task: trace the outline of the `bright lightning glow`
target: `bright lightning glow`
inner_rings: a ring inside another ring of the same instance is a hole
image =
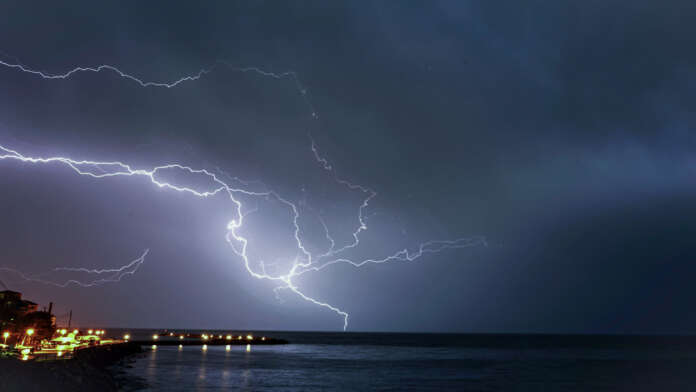
[[[204,169],[196,169],[180,163],[172,163],[147,169],[135,168],[126,163],[118,161],[99,161],[77,160],[66,157],[39,157],[27,155],[0,145],[0,160],[12,160],[34,164],[57,164],[67,166],[79,175],[99,179],[131,176],[144,178],[157,187],[188,194],[201,199],[225,194],[234,207],[236,216],[227,223],[226,239],[232,249],[242,260],[248,273],[255,278],[278,282],[280,286],[275,289],[276,295],[280,289],[290,290],[304,300],[333,311],[344,319],[343,329],[347,329],[349,314],[335,306],[308,296],[294,284],[293,279],[309,271],[319,271],[333,264],[346,263],[359,268],[368,263],[383,263],[393,261],[412,261],[425,254],[485,244],[485,239],[481,237],[463,238],[445,241],[433,240],[421,243],[415,252],[404,249],[384,257],[353,260],[341,255],[347,250],[359,246],[361,233],[367,230],[364,213],[370,202],[378,194],[370,188],[347,181],[338,176],[333,165],[320,153],[317,145],[310,134],[311,151],[318,164],[331,175],[335,181],[348,189],[365,195],[358,209],[358,226],[352,233],[352,242],[338,246],[323,218],[319,218],[330,246],[325,252],[315,255],[306,248],[301,238],[300,209],[296,204],[268,189],[262,191],[246,189],[250,183],[226,174],[218,169],[217,173]],[[267,274],[263,261],[259,260],[260,271],[253,269],[247,253],[248,240],[239,233],[245,218],[253,209],[244,213],[238,195],[269,198],[285,205],[291,211],[295,242],[300,254],[295,260],[289,272],[281,275]],[[95,67],[76,67],[63,74],[52,74],[29,68],[19,63],[12,63],[0,60],[0,65],[49,80],[63,80],[84,72],[99,73],[104,71],[114,73],[119,77],[136,83],[143,88],[174,88],[185,82],[193,82],[223,66],[235,72],[252,73],[277,79],[290,78],[310,110],[312,119],[319,118],[295,72],[271,73],[256,67],[235,67],[224,61],[218,61],[212,66],[170,82],[159,82],[145,81],[110,65],[102,65]],[[91,286],[102,283],[119,281],[123,276],[133,274],[143,262],[148,250],[141,257],[118,269],[99,270],[63,267],[54,270],[93,274],[111,274],[106,277],[87,283],[71,280],[61,284],[26,275],[16,270],[5,268],[0,269],[18,274],[24,279],[64,287],[72,283],[83,286]],[[211,180],[212,186],[199,189],[161,179],[161,172],[172,170],[205,177]],[[222,179],[223,175],[228,177],[229,184]]]

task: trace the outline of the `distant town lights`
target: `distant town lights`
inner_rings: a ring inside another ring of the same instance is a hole
[[[159,336],[156,334],[153,335],[153,340],[158,340]]]

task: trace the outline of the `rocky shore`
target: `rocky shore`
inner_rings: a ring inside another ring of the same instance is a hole
[[[120,390],[118,382],[108,367],[114,365],[130,355],[141,352],[141,346],[131,343],[118,344],[92,347],[87,349],[79,350],[72,359],[39,362],[31,361],[24,362],[16,359],[6,359],[0,360],[0,391],[14,392],[19,391],[115,391]]]

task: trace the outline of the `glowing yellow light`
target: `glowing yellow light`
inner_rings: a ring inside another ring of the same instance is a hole
[[[226,351],[230,351],[231,347],[230,345],[226,345]]]
[[[252,340],[253,338],[253,336],[252,335],[248,335],[246,336],[247,340]]]
[[[8,332],[4,332],[3,334],[3,338],[7,339],[10,335],[10,333]]]
[[[24,355],[22,358],[23,361],[27,361],[29,358],[29,356],[28,355]]]
[[[24,355],[28,355],[31,351],[30,349],[26,348],[24,349],[20,352]]]
[[[76,335],[80,332],[76,329],[71,332]]]
[[[67,331],[64,329],[62,329],[58,332],[62,335],[65,335]]]
[[[264,341],[267,339],[264,337],[262,337],[261,340]]]
[[[222,335],[220,335],[217,337],[221,339],[222,337]]]
[[[154,351],[157,347],[157,345],[152,345],[151,347]]]
[[[58,351],[57,354],[58,357],[60,357],[64,354],[63,353],[62,351]]]
[[[125,334],[124,337],[125,340],[129,340],[130,339],[130,335],[129,334]]]
[[[34,329],[31,328],[26,330],[26,334],[30,336],[34,334]]]
[[[88,330],[88,334],[91,334],[89,335],[93,334],[93,330],[89,329],[91,330]],[[98,330],[97,333],[98,335]]]
[[[153,335],[153,340],[158,340],[159,336],[156,334]]]
[[[206,335],[204,335],[202,336],[204,340],[207,340],[208,338],[208,336]]]
[[[169,336],[173,336],[174,334],[170,332],[169,335]]]
[[[246,348],[246,352],[250,352],[251,350],[251,345],[249,344],[247,344]]]
[[[184,338],[183,334],[182,336],[181,334],[179,337],[180,340],[183,340]]]
[[[238,336],[238,340],[242,340],[242,336],[240,336],[242,335]]]
[[[231,340],[232,338],[232,336],[231,335],[227,335],[226,338],[227,340]]]
[[[182,347],[184,346],[180,344],[178,347],[180,349],[184,348]]]
[[[207,350],[207,346],[205,343],[202,347],[202,350],[205,350],[203,351]]]

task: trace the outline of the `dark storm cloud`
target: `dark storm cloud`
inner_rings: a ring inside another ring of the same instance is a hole
[[[59,73],[76,65],[114,64],[148,79],[167,79],[194,72],[220,58],[277,71],[296,70],[321,118],[318,124],[307,120],[307,109],[291,83],[221,73],[178,91],[143,91],[108,76],[86,76],[70,83],[49,83],[0,68],[0,136],[28,148],[94,158],[124,157],[148,165],[181,158],[203,165],[220,165],[241,175],[260,177],[297,197],[303,185],[321,194],[323,188],[312,180],[306,133],[309,129],[342,174],[378,189],[370,223],[383,235],[368,248],[381,251],[385,243],[412,243],[425,238],[481,234],[490,238],[490,248],[442,254],[414,264],[370,266],[362,271],[339,266],[320,279],[306,278],[311,293],[350,310],[355,329],[488,331],[681,332],[693,330],[696,321],[682,316],[696,295],[687,282],[693,258],[690,243],[694,170],[695,52],[690,49],[695,11],[692,2],[614,1],[556,2],[286,2],[259,2],[191,4],[125,2],[110,4],[88,2],[54,5],[7,2],[0,6],[0,49],[37,68]],[[63,258],[80,256],[70,251],[87,235],[94,243],[85,257],[97,258],[101,248],[118,253],[114,260],[126,260],[145,247],[152,247],[152,265],[121,285],[96,289],[101,301],[130,308],[118,324],[243,325],[268,328],[336,328],[335,317],[291,299],[284,306],[275,303],[267,286],[249,278],[216,237],[226,221],[207,206],[195,207],[190,202],[157,193],[137,197],[115,183],[95,191],[89,183],[46,169],[37,182],[27,181],[15,165],[2,171],[3,201],[17,209],[3,218],[4,259],[30,258],[38,265],[59,248]],[[84,307],[95,321],[114,322],[114,316],[66,291],[59,293],[32,286],[41,295]],[[78,231],[56,235],[68,210]],[[117,211],[98,198],[112,194],[127,200]],[[231,316],[218,306],[198,308],[221,297],[230,298]],[[168,303],[179,303],[193,317],[166,310]],[[25,250],[39,238],[48,250]],[[104,223],[90,237],[95,213]],[[76,197],[63,180],[86,192]],[[318,208],[330,208],[326,198],[316,197]],[[182,238],[196,239],[186,246],[171,243]],[[75,208],[77,202],[92,206],[90,210]],[[31,223],[49,217],[39,229]]]

